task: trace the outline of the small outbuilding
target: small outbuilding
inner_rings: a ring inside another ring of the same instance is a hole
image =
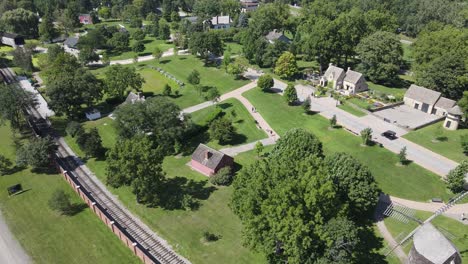
[[[212,29],[229,29],[231,26],[232,20],[230,16],[216,16],[209,20],[210,25]]]
[[[211,176],[217,173],[221,168],[228,167],[233,167],[234,162],[233,158],[221,152],[211,148],[201,143],[197,148],[192,155],[190,164],[193,169],[207,176]]]
[[[413,246],[408,256],[408,264],[461,264],[462,262],[460,254],[455,246],[436,228],[430,223],[424,223],[416,232],[413,237]]]
[[[9,46],[16,48],[18,46],[26,44],[23,37],[17,34],[4,32],[0,32],[1,40],[1,44]]]
[[[458,105],[455,105],[455,106],[448,110],[446,118],[443,127],[449,130],[457,130],[460,122],[462,118],[463,113],[461,109]]]
[[[79,18],[80,23],[86,25],[93,24],[93,19],[91,15],[89,14],[81,14],[80,13]]]
[[[94,108],[89,111],[85,113],[87,119],[91,121],[96,120],[101,118],[101,114],[100,111]]]

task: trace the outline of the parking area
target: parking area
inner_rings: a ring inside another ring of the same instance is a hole
[[[407,105],[400,105],[394,107],[374,112],[373,114],[384,119],[385,121],[393,124],[402,126],[409,129],[413,129],[432,122],[441,118],[440,116],[428,114],[416,109],[411,108]]]

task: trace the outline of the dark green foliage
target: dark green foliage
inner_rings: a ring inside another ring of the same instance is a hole
[[[371,128],[364,128],[360,133],[362,140],[364,145],[370,145],[372,141],[372,132],[373,132]]]
[[[294,84],[288,84],[286,90],[285,88],[284,95],[283,93],[284,98],[289,105],[291,105],[297,102],[298,99],[296,90],[294,86]]]
[[[132,191],[136,196],[137,202],[145,204],[152,207],[158,206],[160,203],[160,194],[162,191],[162,186],[165,175],[159,163],[161,161],[151,161],[155,164],[149,164],[141,165],[137,166],[145,170],[140,170],[134,173],[135,177],[132,182]],[[129,162],[139,162],[141,161],[133,160]]]
[[[390,84],[395,83],[398,79],[399,70],[403,62],[403,52],[399,38],[393,33],[379,31],[361,40],[356,49],[357,54],[361,62],[359,66],[360,70],[373,82],[377,83]]]
[[[462,113],[463,112],[465,117],[468,117],[468,91],[464,91],[462,97],[458,102],[458,106],[462,109]]]
[[[88,132],[82,132],[77,135],[77,140],[76,138],[77,143],[80,148],[85,154],[88,158],[90,156],[93,157],[101,157],[104,153],[104,148],[102,144],[102,140],[98,132],[97,128],[93,128]]]
[[[134,67],[129,67],[118,64],[117,65],[113,65],[107,68],[104,74],[105,76],[105,89],[108,94],[119,98],[123,99],[126,93],[129,88],[133,90],[140,91],[143,83],[145,82],[144,78],[138,73]]]
[[[145,33],[142,29],[138,29],[134,31],[132,35],[132,38],[137,41],[141,41],[145,39],[146,34]]]
[[[13,164],[12,163],[9,159],[2,155],[0,155],[0,176],[4,175],[8,172],[10,168]]]
[[[70,196],[67,194],[62,190],[55,190],[48,202],[49,208],[58,212],[63,215],[68,215],[72,213],[72,205],[70,200]]]
[[[114,34],[113,35],[107,42],[107,46],[108,44],[111,48],[117,50],[115,51],[123,52],[127,50],[128,50],[129,46],[130,40],[128,33],[120,32],[118,32]]]
[[[210,177],[210,182],[215,185],[224,186],[230,185],[233,179],[233,174],[230,167],[223,167],[214,175]]]
[[[39,31],[40,40],[44,41],[43,42],[47,41],[51,42],[53,39],[57,37],[59,32],[57,31],[53,25],[53,20],[50,16],[46,15],[42,17],[42,21],[39,26],[38,33]]]
[[[225,118],[221,118],[215,119],[210,125],[209,129],[209,133],[211,138],[219,141],[220,144],[225,144],[231,142],[236,134],[236,130],[232,123],[229,119]]]
[[[264,91],[266,91],[270,89],[274,86],[274,81],[271,75],[267,74],[263,74],[265,75],[260,76],[257,83],[257,86]]]
[[[171,86],[168,84],[166,84],[163,89],[162,95],[163,94],[165,96],[170,96],[172,92]]]
[[[32,72],[34,67],[33,68],[32,59],[32,51],[28,49],[19,47],[13,51],[13,63],[17,66],[28,72]]]
[[[305,113],[309,113],[311,106],[311,101],[310,97],[307,97],[302,104],[302,106],[304,110]]]
[[[51,163],[51,154],[55,151],[57,147],[54,141],[49,137],[45,138],[34,138],[18,149],[17,154],[17,160],[16,162],[18,166],[30,166],[34,169],[47,168]]]
[[[217,107],[215,109],[209,113],[201,123],[202,126],[210,125],[214,120],[224,115],[224,113],[221,108]]]
[[[95,52],[93,48],[88,46],[84,46],[86,47],[81,48],[78,57],[80,62],[84,65],[94,61],[99,61],[99,55]]]
[[[196,207],[198,203],[197,202],[191,195],[185,194],[182,197],[181,203],[181,207],[187,211],[189,211]]]
[[[220,238],[215,234],[211,233],[207,231],[206,230],[203,234],[203,240],[206,242],[211,242],[216,241]]]
[[[189,48],[192,54],[197,54],[206,60],[210,54],[219,55],[223,54],[223,42],[216,31],[209,31],[207,32],[196,32],[192,34],[189,40]]]
[[[31,11],[20,8],[8,11],[7,11],[1,15],[0,23],[5,31],[22,35],[26,37],[34,38],[38,36],[38,30],[39,18]]]
[[[162,19],[158,21],[158,38],[164,40],[166,40],[170,38],[170,28],[169,24],[166,20]]]
[[[457,193],[464,191],[463,186],[466,182],[465,178],[467,173],[468,173],[468,161],[464,159],[455,169],[451,170],[447,176],[446,180],[447,188],[451,190],[452,192]]]
[[[25,119],[23,110],[27,107],[35,104],[34,96],[30,92],[26,92],[18,86],[14,85],[8,85],[0,84],[0,122],[9,121],[12,129],[18,130]]]
[[[66,133],[72,137],[73,138],[78,135],[85,132],[82,126],[79,122],[75,121],[72,121],[68,123],[66,129],[65,128]]]
[[[127,104],[123,105],[117,109],[114,113],[116,117],[116,125],[117,131],[120,137],[125,139],[129,139],[135,136],[141,136],[148,133],[152,133],[152,136],[165,151],[165,155],[173,152],[175,142],[182,140],[187,129],[188,118],[180,120],[180,108],[165,97],[154,97],[148,99],[143,103]]]
[[[221,95],[216,87],[211,87],[206,91],[204,92],[204,96],[205,100],[214,101],[214,102],[218,101]]]
[[[402,148],[398,154],[398,157],[400,164],[404,164],[403,165],[407,163],[407,150],[406,146]]]
[[[231,207],[235,214],[241,219],[244,229],[243,236],[245,245],[261,252],[265,255],[269,263],[359,263],[355,254],[363,245],[360,232],[369,224],[371,217],[367,214],[372,212],[378,198],[376,183],[367,168],[345,153],[323,159],[321,144],[313,135],[304,130],[295,129],[286,133],[277,143],[268,157],[257,161],[252,165],[245,168],[237,175],[233,183],[233,191]]]
[[[138,53],[142,52],[146,49],[145,48],[143,41],[136,41],[132,46],[132,50],[133,52]]]
[[[200,82],[200,74],[195,68],[189,75],[187,78],[188,82],[193,85],[198,85]]]
[[[468,134],[467,134],[460,136],[460,143],[462,148],[462,152],[466,155],[468,155]]]
[[[262,154],[264,150],[264,146],[261,141],[258,141],[255,145],[255,151],[258,157],[260,157]]]
[[[331,119],[330,120],[330,127],[333,128],[335,127],[337,123],[337,119],[336,115],[333,115]]]

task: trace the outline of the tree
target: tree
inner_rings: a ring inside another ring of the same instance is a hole
[[[263,90],[263,91],[267,91],[273,87],[274,85],[274,81],[270,74],[263,74],[265,75],[260,76],[257,83],[257,86]]]
[[[70,198],[71,197],[62,190],[56,189],[53,193],[51,197],[48,202],[49,208],[56,211],[60,212],[60,214],[65,215],[71,214],[72,212],[72,206]]]
[[[214,0],[198,0],[200,1],[196,1],[193,7],[193,10],[196,15],[204,19],[207,19],[215,16],[220,14],[221,12],[221,8],[220,1]]]
[[[385,84],[389,85],[397,81],[400,67],[403,63],[403,52],[399,38],[394,33],[379,31],[361,40],[361,41],[356,48],[357,55],[361,61],[359,68],[372,82]]]
[[[76,3],[77,2],[71,2],[67,5],[67,9],[59,10],[60,13],[57,17],[58,22],[60,22],[66,33],[71,32],[76,28],[80,27],[79,14],[79,8]]]
[[[102,140],[98,132],[97,128],[92,128],[89,132],[83,133],[79,133],[77,136],[77,143],[84,153],[85,153],[86,157],[101,157],[104,153],[104,148],[102,144]]]
[[[224,51],[222,63],[223,67],[226,71],[228,70],[228,66],[230,65],[232,61],[231,56],[231,52],[229,50],[225,50],[227,51]]]
[[[170,28],[169,23],[164,19],[160,19],[158,23],[158,38],[164,40],[166,40],[170,38]]]
[[[49,106],[59,115],[65,114],[70,117],[76,117],[80,112],[83,105],[91,106],[96,101],[102,97],[102,82],[95,77],[92,73],[82,68],[78,68],[68,72],[61,72],[52,79],[48,78],[48,84],[46,88],[46,93],[50,99]]]
[[[466,183],[465,177],[468,172],[468,161],[464,160],[454,169],[449,172],[446,179],[447,188],[448,188],[454,193],[459,193],[461,192],[465,189],[463,188]]]
[[[255,151],[257,155],[257,157],[261,157],[264,150],[264,146],[261,141],[258,141],[255,145]]]
[[[245,67],[241,64],[236,62],[232,63],[230,63],[227,67],[227,73],[234,75],[235,79],[240,79],[240,78],[245,71]]]
[[[331,128],[335,128],[337,123],[337,119],[336,115],[335,116],[334,114],[330,120],[330,126]]]
[[[293,83],[292,85],[291,83],[287,85],[287,87],[284,92],[284,95],[283,95],[285,99],[289,106],[295,103],[298,99],[296,90]]]
[[[0,176],[5,175],[7,174],[9,170],[12,165],[12,163],[9,159],[2,155],[0,155]]]
[[[159,60],[162,56],[163,54],[162,50],[158,47],[155,47],[152,53],[152,55],[158,62]]]
[[[460,143],[462,148],[462,152],[466,155],[468,155],[468,136],[466,133],[465,135],[461,135],[460,138]]]
[[[48,15],[46,15],[42,17],[42,21],[39,25],[38,33],[39,31],[40,40],[44,42],[49,41],[47,42],[52,42],[52,40],[58,36],[58,33],[53,24],[53,19]]]
[[[169,84],[165,84],[162,94],[165,96],[170,96],[172,92],[172,90]]]
[[[231,168],[227,166],[222,168],[214,175],[210,177],[210,182],[214,185],[225,186],[230,185],[233,179],[233,175],[231,171]]]
[[[147,134],[151,134],[153,139],[157,141],[159,146],[165,150],[167,154],[172,154],[174,147],[176,141],[181,141],[184,137],[189,120],[188,116],[181,121],[180,116],[181,109],[166,97],[152,97],[143,102],[132,104],[126,104],[121,106],[114,112],[116,119],[116,126],[118,134],[121,138],[128,139],[137,136],[141,136]]]
[[[145,33],[142,29],[138,29],[134,31],[132,35],[132,38],[137,41],[141,41],[145,39],[146,34]]]
[[[107,43],[111,48],[116,50],[120,52],[124,52],[124,51],[128,50],[129,46],[130,40],[128,33],[121,32],[117,32],[113,34],[113,35],[107,42]]]
[[[205,100],[216,102],[219,101],[221,94],[220,96],[219,90],[215,87],[211,87],[205,92],[204,96]]]
[[[206,32],[194,32],[189,40],[189,49],[191,50],[192,54],[196,54],[203,58],[203,59],[207,59],[210,54],[219,55],[223,53],[223,43],[218,33],[214,31],[210,31]]]
[[[22,88],[15,85],[8,85],[0,84],[0,123],[8,120],[12,129],[19,130],[24,120],[25,122],[25,115],[24,111],[27,107],[35,105],[35,97],[32,93],[24,91]]]
[[[468,91],[464,91],[462,97],[458,102],[458,106],[462,109],[463,112],[465,117],[468,117]]]
[[[145,48],[143,41],[136,41],[132,46],[132,50],[133,52],[138,53],[142,52],[146,49]]]
[[[304,101],[302,105],[303,108],[305,113],[306,113],[306,114],[310,112],[311,104],[311,100],[309,95]]]
[[[109,66],[104,74],[105,78],[104,80],[106,92],[110,94],[109,95],[123,99],[128,88],[133,90],[140,91],[142,86],[145,81],[143,77],[138,73],[134,67],[128,67],[117,64]]]
[[[99,61],[99,55],[97,54],[96,53],[93,48],[89,46],[86,46],[81,48],[78,56],[79,61],[84,65],[94,61]]]
[[[13,61],[15,65],[19,67],[28,72],[32,72],[34,67],[33,68],[32,57],[32,51],[28,49],[20,47],[19,47],[13,51]]]
[[[99,17],[103,18],[104,19],[109,19],[111,16],[111,9],[109,7],[103,6],[99,8],[98,13]]]
[[[236,134],[236,128],[233,126],[231,121],[226,118],[218,118],[211,123],[209,127],[209,133],[211,138],[217,140],[221,144],[225,144],[231,142],[234,138]]]
[[[27,37],[34,38],[38,37],[38,32],[39,18],[33,12],[26,10],[22,8],[18,8],[13,10],[7,11],[1,16],[0,23],[5,31],[9,32],[13,32]]]
[[[51,163],[50,155],[56,150],[56,146],[54,142],[49,136],[45,138],[34,138],[20,148],[17,152],[17,160],[16,162],[18,166],[30,166],[34,169],[47,168]]]
[[[373,132],[371,128],[364,128],[360,133],[362,140],[364,145],[370,145],[372,141],[372,132]]]
[[[298,73],[299,70],[297,64],[295,57],[292,53],[288,52],[284,52],[280,57],[276,63],[276,66],[274,70],[276,75],[277,74],[283,78],[289,79],[291,78]]]
[[[187,78],[188,82],[193,85],[197,85],[200,84],[200,73],[195,69],[193,70],[192,71]]]
[[[75,121],[72,121],[68,123],[66,129],[65,128],[66,133],[72,137],[73,138],[78,135],[85,132],[82,126],[79,122]]]
[[[161,194],[165,176],[160,164],[151,165],[150,163],[147,167],[147,171],[137,172],[132,182],[132,192],[136,195],[136,199],[138,203],[146,204],[151,207],[155,207],[159,205],[161,201]]]
[[[403,147],[400,151],[398,155],[399,163],[403,165],[405,165],[407,161],[407,150],[406,146],[404,147]]]

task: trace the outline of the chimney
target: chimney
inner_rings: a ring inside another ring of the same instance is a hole
[[[206,151],[205,154],[205,160],[208,160],[212,155],[213,154],[209,151]]]

